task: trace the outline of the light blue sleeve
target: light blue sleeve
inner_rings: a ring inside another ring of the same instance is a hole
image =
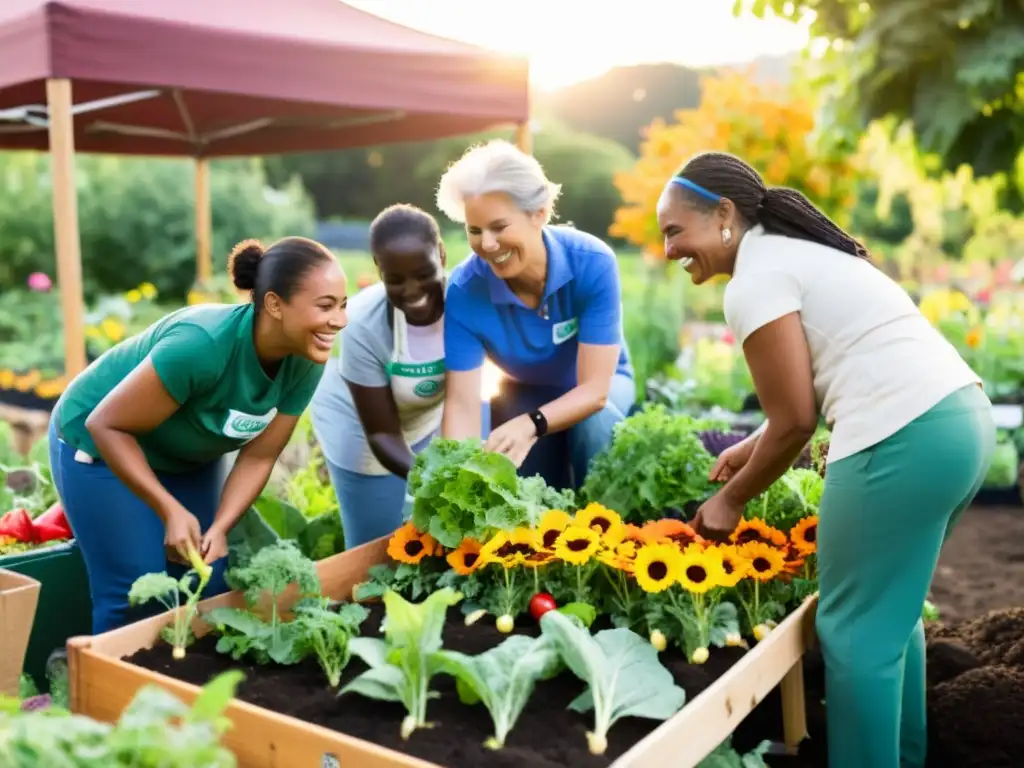
[[[446,369],[452,371],[472,371],[482,366],[485,359],[485,348],[482,340],[471,328],[480,326],[481,318],[474,318],[473,299],[460,285],[452,284],[448,289],[445,306],[444,329],[445,361]]]
[[[366,316],[352,323],[341,332],[340,372],[343,379],[354,384],[366,387],[383,387],[389,384],[388,365],[391,356],[392,340],[392,331],[387,322],[387,305],[376,307]]]
[[[575,279],[580,287],[576,298],[582,306],[580,313],[578,338],[580,343],[598,345],[611,345],[621,343],[622,304],[620,280],[615,253],[610,248],[579,254],[581,268],[576,268]]]

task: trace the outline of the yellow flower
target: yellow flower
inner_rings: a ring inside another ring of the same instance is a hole
[[[624,539],[626,532],[620,516],[615,512],[597,503],[591,503],[576,513],[573,524],[582,527],[596,529],[601,536],[606,546],[614,547]]]
[[[752,541],[739,546],[739,552],[749,565],[748,570],[749,576],[762,582],[767,582],[774,578],[785,568],[785,555],[780,549],[760,541]]]
[[[647,593],[658,593],[672,586],[677,581],[681,571],[680,564],[682,556],[678,549],[672,544],[659,543],[640,546],[633,564],[633,571],[638,585]]]
[[[112,341],[117,342],[124,338],[125,330],[124,326],[118,321],[111,318],[104,318],[100,324],[100,329],[105,336]]]
[[[6,389],[10,389],[13,385],[15,374],[12,370],[6,369],[0,371],[0,388]]]
[[[606,549],[599,552],[597,556],[600,562],[610,567],[630,573],[633,571],[633,566],[637,551],[637,544],[633,541],[627,540],[619,544],[613,549]]]
[[[718,553],[721,558],[723,567],[723,577],[721,581],[721,586],[726,587],[732,587],[737,585],[747,574],[749,565],[743,558],[738,551],[735,546],[729,545],[717,547]]]
[[[136,303],[142,299],[142,295],[140,291],[136,289],[133,289],[126,292],[125,297],[129,303]]]
[[[153,284],[149,282],[144,282],[139,286],[138,290],[142,297],[148,300],[155,298],[157,294],[157,290]]]
[[[965,335],[965,342],[968,347],[972,349],[976,349],[981,346],[984,339],[983,329],[980,327],[974,327]]]
[[[601,548],[601,540],[600,535],[596,530],[575,525],[570,525],[559,536],[555,544],[555,554],[563,561],[576,565],[586,564]]]
[[[681,555],[678,580],[681,586],[689,592],[697,594],[702,594],[715,587],[721,586],[726,579],[726,575],[722,558],[716,549],[699,549],[695,547],[688,547],[686,551]]]
[[[471,574],[484,564],[480,556],[481,546],[478,541],[467,538],[460,543],[459,547],[448,554],[446,558],[447,562],[457,574],[464,576]]]
[[[547,512],[541,521],[538,531],[540,547],[553,552],[557,538],[572,522],[572,517],[562,510],[552,509]]]

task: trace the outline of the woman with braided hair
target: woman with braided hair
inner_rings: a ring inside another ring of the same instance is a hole
[[[978,378],[899,286],[869,262],[865,248],[794,189],[767,188],[755,169],[732,155],[710,152],[693,157],[666,186],[656,211],[668,258],[679,261],[698,286],[719,273],[731,276],[723,297],[725,317],[743,351],[767,420],[763,429],[721,455],[711,471],[712,480],[725,483],[698,511],[694,524],[705,537],[721,540],[731,535],[747,503],[781,476],[793,463],[817,427],[819,411],[832,431],[818,533],[819,601],[816,624],[826,664],[829,765],[834,768],[921,768],[926,753],[925,658],[921,613],[942,544],[982,484],[996,439],[989,403]]]

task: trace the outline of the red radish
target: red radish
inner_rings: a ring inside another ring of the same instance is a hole
[[[10,536],[22,543],[33,543],[37,541],[35,528],[31,517],[26,509],[21,508],[8,511],[0,520],[0,536]]]
[[[553,597],[547,593],[537,593],[530,599],[529,608],[530,613],[535,620],[539,621],[542,616],[549,611],[557,609],[557,605]]]

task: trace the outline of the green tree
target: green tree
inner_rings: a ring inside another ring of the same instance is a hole
[[[734,12],[763,16],[767,10],[797,22],[814,13],[811,34],[830,43],[822,61],[820,84],[828,93],[828,136],[854,146],[861,132],[872,120],[887,116],[912,120],[923,151],[940,155],[947,170],[955,170],[962,164],[970,164],[978,175],[987,175],[1010,169],[1024,145],[1024,4],[1016,0],[735,0]]]
[[[88,155],[76,158],[78,202],[84,291],[88,300],[101,293],[126,291],[148,280],[168,299],[184,299],[195,278],[194,169],[191,161]],[[277,190],[268,186],[260,160],[216,160],[211,167],[212,256],[215,273],[224,269],[232,244],[249,237],[270,239],[290,234],[312,236],[316,228],[311,202],[296,179]],[[21,152],[0,154],[0,176],[5,192],[0,201],[0,289],[21,285],[34,270],[55,276],[49,154]]]

